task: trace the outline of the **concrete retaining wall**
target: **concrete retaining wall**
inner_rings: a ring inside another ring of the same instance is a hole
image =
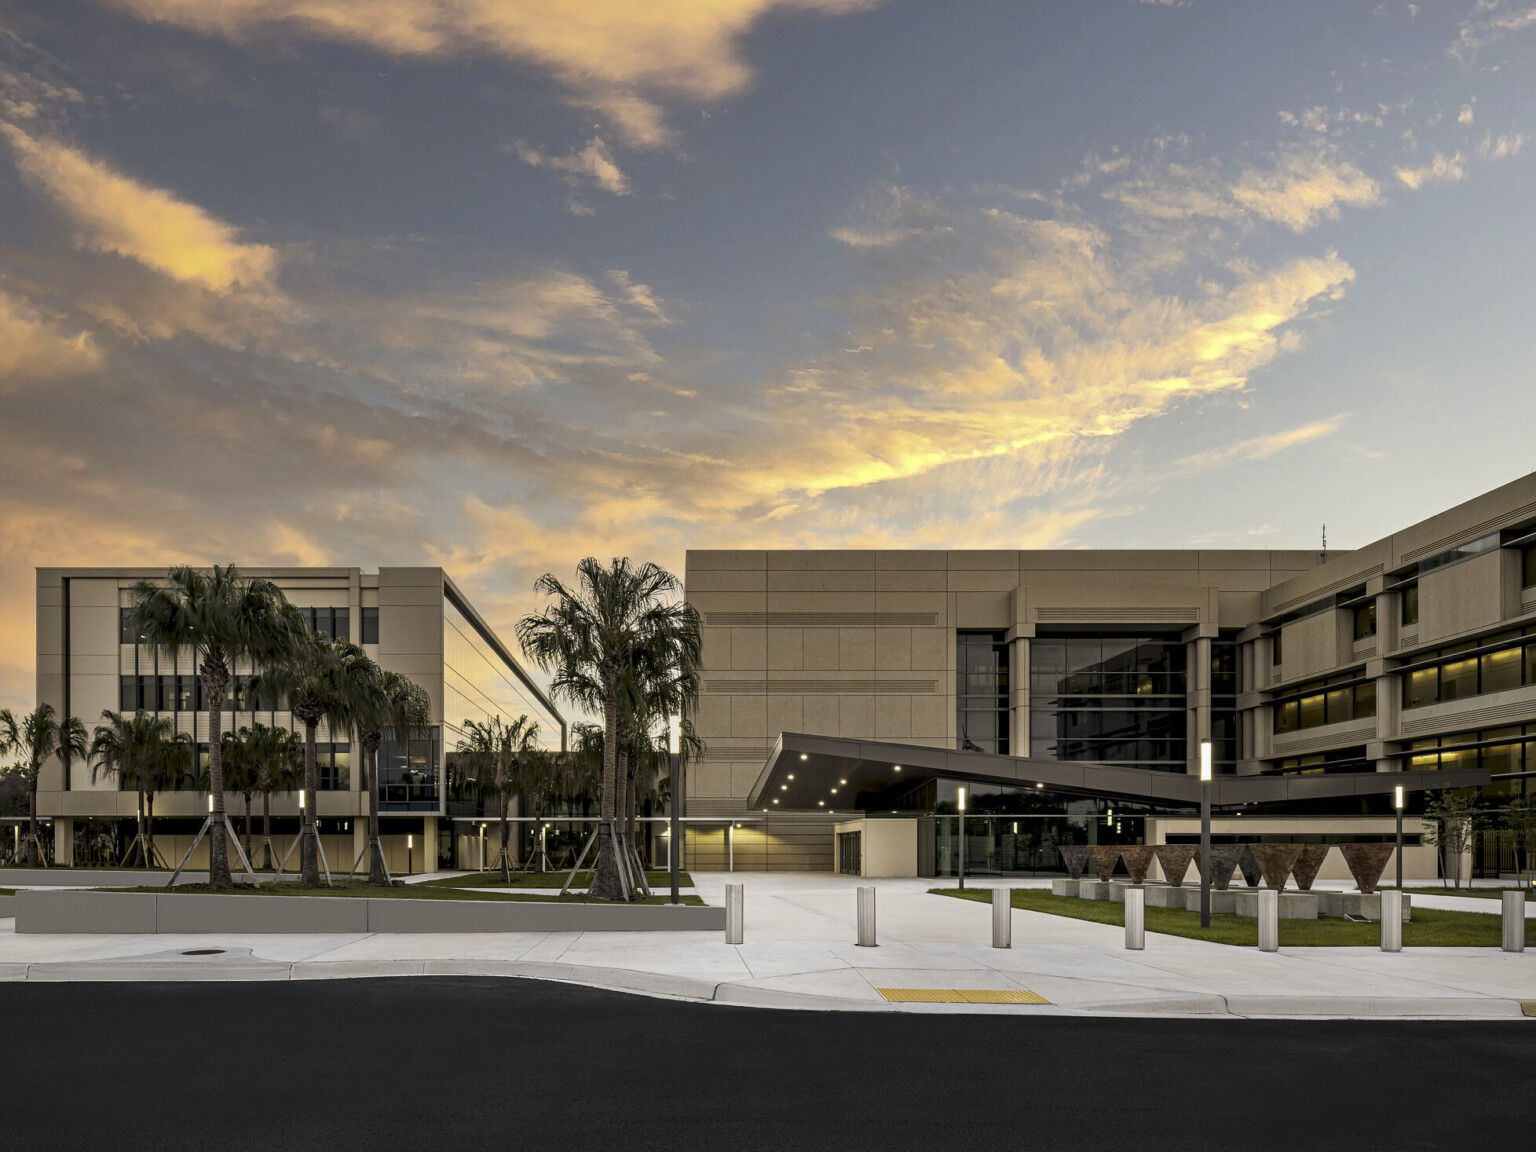
[[[0,918],[6,918],[15,916],[14,905],[15,897],[6,895],[0,895]]]
[[[134,893],[36,890],[19,892],[14,898],[17,933],[257,933],[480,932],[724,931],[724,907],[582,904],[549,902],[417,900],[403,898],[315,897]]]
[[[103,888],[164,886],[172,874],[167,871],[56,868],[20,869],[12,868],[0,869],[0,888],[41,887],[54,886]],[[187,871],[182,873],[181,881],[191,884],[207,884],[208,872]],[[281,879],[288,881],[297,879],[296,869],[290,869]],[[236,867],[234,874],[237,882],[247,875]],[[269,876],[263,875],[263,881],[269,880]]]

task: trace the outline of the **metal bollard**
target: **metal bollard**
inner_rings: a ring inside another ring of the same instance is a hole
[[[1525,905],[1526,897],[1524,891],[1504,891],[1502,895],[1502,950],[1506,952],[1522,952],[1525,948]]]
[[[1007,888],[994,888],[992,894],[992,947],[997,948],[1011,948],[1011,890]]]
[[[1126,890],[1124,908],[1125,948],[1129,950],[1144,950],[1145,892],[1142,888],[1133,887]]]
[[[876,932],[876,913],[875,890],[874,886],[864,887],[857,887],[857,945],[863,947],[877,947]]]
[[[1279,933],[1278,928],[1279,892],[1268,888],[1257,891],[1258,946],[1261,951],[1274,952],[1279,951]]]
[[[729,884],[725,886],[726,904],[726,926],[725,943],[732,945],[743,944],[744,932],[744,884]]]
[[[1402,909],[1403,893],[1399,891],[1380,891],[1380,949],[1385,952],[1402,952]]]

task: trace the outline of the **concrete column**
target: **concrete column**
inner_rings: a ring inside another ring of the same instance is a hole
[[[1211,737],[1211,636],[1200,634],[1215,628],[1211,625],[1201,625],[1185,631],[1187,676],[1187,725],[1186,772],[1191,775],[1199,775],[1199,742]]]
[[[1257,892],[1258,947],[1261,951],[1274,952],[1279,951],[1278,912],[1278,904],[1279,892],[1265,888]]]
[[[438,847],[437,843],[438,825],[438,816],[424,816],[421,852],[417,857],[417,868],[419,872],[432,873],[438,871]]]
[[[993,888],[992,901],[992,947],[997,948],[1011,948],[1011,889],[1004,887]]]
[[[1010,646],[1011,659],[1010,676],[1010,753],[1016,756],[1029,756],[1029,725],[1029,660],[1030,638],[1026,636],[1018,636]]]
[[[1125,890],[1124,914],[1125,946],[1126,950],[1144,950],[1144,925],[1145,891],[1138,887],[1132,887]]]
[[[725,886],[726,902],[726,943],[740,945],[744,938],[744,884],[729,884]]]
[[[872,886],[859,886],[857,890],[857,945],[863,947],[877,947],[876,928],[876,902],[875,895],[876,889]]]
[[[1525,903],[1526,897],[1524,891],[1506,891],[1501,894],[1502,912],[1502,950],[1506,952],[1523,952],[1525,948],[1526,925],[1525,920]]]
[[[54,817],[53,822],[54,852],[54,865],[59,866],[73,866],[74,822],[73,817]]]
[[[1380,894],[1380,920],[1381,928],[1380,949],[1385,952],[1400,952],[1402,948],[1402,906],[1403,894],[1396,890],[1381,890]]]

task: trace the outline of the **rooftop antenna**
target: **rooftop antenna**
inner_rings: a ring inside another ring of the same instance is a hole
[[[1326,563],[1328,556],[1327,549],[1326,522],[1322,526],[1322,545],[1321,560]]]

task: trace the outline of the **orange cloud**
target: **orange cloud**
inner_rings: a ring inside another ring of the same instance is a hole
[[[0,123],[0,133],[11,143],[22,176],[57,205],[79,230],[77,242],[83,248],[113,253],[138,262],[177,281],[197,285],[221,293],[238,287],[267,286],[276,272],[276,250],[266,245],[240,243],[236,229],[168,192],[142,184],[78,150],[55,140],[34,138],[12,124]]]

